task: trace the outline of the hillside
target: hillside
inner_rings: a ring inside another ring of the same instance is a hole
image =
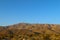
[[[20,23],[18,24],[10,25],[5,27],[1,26],[0,27],[0,40],[60,40],[60,25],[54,24],[32,24],[24,23]]]

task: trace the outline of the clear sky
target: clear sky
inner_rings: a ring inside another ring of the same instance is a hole
[[[26,23],[41,23],[46,24],[44,23],[48,24],[46,23],[51,24],[60,24],[60,0],[0,0],[0,25],[9,25],[23,22]]]

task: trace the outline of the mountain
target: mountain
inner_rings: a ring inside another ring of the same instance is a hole
[[[58,32],[60,32],[60,25],[52,24],[32,24],[22,23],[18,23],[20,24],[16,24],[14,25],[8,26],[8,29],[26,29],[31,30],[37,32],[42,32],[48,30]]]
[[[18,23],[20,24],[16,24],[3,27],[4,26],[0,26],[0,40],[60,40],[60,25],[56,24],[36,24],[22,23]]]

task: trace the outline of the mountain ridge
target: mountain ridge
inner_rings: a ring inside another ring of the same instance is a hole
[[[60,40],[60,25],[54,24],[35,24],[23,23],[19,23],[17,24],[6,26],[0,26],[0,40],[23,40],[25,38],[27,40]]]

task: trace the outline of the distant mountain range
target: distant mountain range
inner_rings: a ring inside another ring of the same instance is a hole
[[[0,26],[0,40],[3,40],[4,39],[4,40],[14,40],[14,39],[17,40],[17,39],[15,39],[15,36],[18,36],[16,38],[18,38],[18,40],[23,40],[23,38],[25,38],[26,35],[28,36],[26,40],[30,39],[29,40],[32,40],[31,38],[28,38],[33,35],[34,36],[35,35],[36,36],[36,33],[38,35],[38,38],[35,39],[36,40],[39,39],[40,40],[39,36],[41,34],[41,35],[44,35],[45,34],[45,35],[48,34],[48,35],[54,35],[54,34],[57,35],[58,33],[59,37],[58,38],[60,40],[59,36],[60,37],[60,25],[57,25],[57,24],[29,24],[29,23],[19,23],[19,24],[14,24],[14,25],[5,26],[5,27],[4,26]],[[47,36],[48,40],[50,39]],[[21,36],[22,38],[19,38]],[[41,38],[42,40],[45,40]],[[53,39],[54,40],[53,38],[52,39],[50,38],[51,40]],[[38,34],[40,34],[38,35]],[[21,35],[19,36],[19,35]],[[6,36],[8,36],[6,37]],[[9,37],[7,38],[7,37]],[[23,35],[23,36],[22,36]],[[19,37],[18,37],[19,36]],[[46,40],[47,40],[47,39]],[[56,39],[57,40],[57,39]]]

